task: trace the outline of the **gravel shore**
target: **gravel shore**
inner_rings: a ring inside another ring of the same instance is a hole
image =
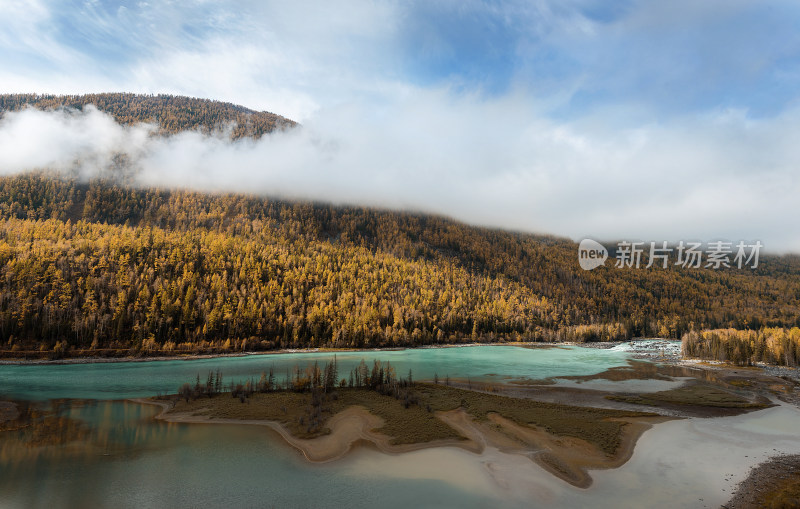
[[[739,484],[737,490],[729,502],[721,507],[727,509],[745,509],[767,507],[800,507],[800,455],[779,455],[753,468],[747,478]],[[786,489],[794,484],[794,490]]]

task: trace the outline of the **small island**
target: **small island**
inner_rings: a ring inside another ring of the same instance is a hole
[[[737,414],[770,406],[770,401],[758,396],[747,398],[721,387],[697,381],[676,389],[640,396],[616,394],[606,394],[607,407],[571,405],[508,395],[509,386],[436,378],[432,381],[416,382],[410,372],[406,377],[397,377],[391,364],[374,361],[370,369],[364,361],[345,378],[339,378],[335,361],[322,366],[315,364],[288,374],[279,382],[274,373],[263,373],[260,379],[224,386],[222,372],[209,372],[203,384],[199,375],[194,382],[182,385],[177,394],[138,401],[160,405],[163,409],[158,418],[171,422],[192,423],[229,423],[262,425],[271,428],[312,462],[324,462],[339,459],[360,444],[368,444],[385,453],[400,453],[424,448],[450,446],[480,453],[487,447],[527,456],[552,474],[577,487],[586,488],[593,483],[588,470],[620,467],[629,459],[640,436],[654,424],[676,418],[674,407],[684,407],[686,415]],[[611,407],[621,404],[629,406],[641,406],[642,410],[625,410]],[[608,375],[619,377],[619,369]]]

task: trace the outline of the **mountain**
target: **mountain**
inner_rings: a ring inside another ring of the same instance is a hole
[[[246,137],[258,138],[264,134],[277,130],[295,127],[296,123],[279,115],[267,112],[258,112],[230,103],[178,96],[166,95],[143,95],[127,93],[105,93],[101,94],[69,95],[7,94],[0,96],[0,116],[7,111],[18,111],[30,106],[47,111],[64,107],[79,110],[90,104],[114,117],[117,122],[126,125],[148,122],[158,124],[160,134],[173,134],[181,131],[198,129],[203,132],[207,132],[232,126],[231,137],[235,139]]]
[[[126,187],[109,180],[78,181],[44,171],[0,178],[0,356],[51,355],[206,352],[306,347],[386,347],[474,341],[567,341],[621,340],[642,336],[681,337],[685,332],[722,328],[751,329],[800,326],[800,257],[763,255],[757,269],[685,269],[671,264],[669,268],[614,268],[612,262],[588,272],[578,266],[577,245],[569,239],[474,227],[444,217],[364,208],[278,200],[255,196]],[[154,104],[190,104],[194,99],[107,94],[121,99],[113,108],[101,102],[97,106],[130,123],[136,118],[171,118],[172,105],[159,110]],[[215,129],[219,115],[187,116],[181,128]],[[240,111],[230,105],[201,101],[207,111]],[[89,104],[90,98],[55,101]]]

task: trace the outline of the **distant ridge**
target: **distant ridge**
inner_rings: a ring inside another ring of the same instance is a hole
[[[159,125],[161,134],[174,134],[182,131],[198,129],[204,133],[234,125],[230,136],[234,139],[249,137],[257,138],[273,131],[295,127],[297,123],[279,115],[268,112],[258,112],[239,105],[211,100],[162,94],[156,95],[148,95],[128,93],[99,93],[101,94],[68,95],[8,94],[0,95],[0,117],[7,111],[19,111],[29,106],[44,110],[63,108],[81,109],[90,104],[111,115],[120,123],[128,125],[145,122],[151,122]]]

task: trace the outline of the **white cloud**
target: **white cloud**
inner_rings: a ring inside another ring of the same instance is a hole
[[[148,137],[153,128],[145,124],[134,127],[124,127],[117,124],[112,117],[100,112],[91,105],[82,112],[63,110],[56,112],[45,112],[31,108],[18,113],[7,113],[0,122],[0,174],[11,174],[33,169],[49,168],[65,172],[78,170],[85,176],[97,175],[106,168],[117,154],[124,152],[135,158],[141,157],[149,142]]]
[[[537,114],[535,108],[520,97],[486,101],[453,96],[446,91],[417,91],[385,107],[380,115],[353,105],[321,111],[296,130],[238,142],[189,132],[168,138],[147,137],[148,127],[127,128],[116,126],[107,115],[91,110],[84,114],[29,111],[7,115],[0,125],[0,166],[6,174],[28,167],[52,166],[70,169],[78,158],[88,159],[92,170],[121,150],[133,153],[140,168],[139,182],[145,185],[255,193],[264,195],[419,210],[444,214],[472,223],[571,236],[577,238],[664,240],[699,239],[761,240],[770,251],[800,251],[796,221],[796,198],[800,193],[800,148],[795,141],[800,135],[800,111],[791,111],[774,120],[752,120],[742,112],[728,112],[617,131],[604,130],[602,122],[556,123]]]

